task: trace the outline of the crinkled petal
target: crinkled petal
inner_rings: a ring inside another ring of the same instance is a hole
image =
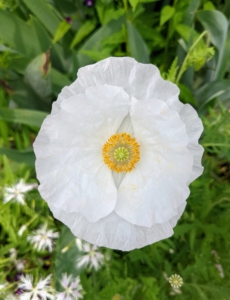
[[[184,123],[185,123],[187,134],[189,138],[188,148],[190,152],[193,156],[193,166],[191,174],[188,180],[188,185],[197,178],[203,173],[203,167],[201,163],[202,158],[204,150],[202,146],[198,144],[198,141],[200,137],[203,130],[203,125],[200,118],[199,118],[197,113],[191,105],[187,104],[183,106],[183,107],[179,112],[181,118]]]
[[[178,206],[185,201],[189,194],[189,190],[187,186],[187,181],[190,175],[193,161],[192,156],[187,148],[188,138],[184,125],[177,112],[168,108],[164,102],[156,99],[152,100],[138,101],[133,98],[133,104],[130,111],[131,120],[133,125],[135,138],[140,145],[140,161],[135,165],[135,169],[126,175],[121,184],[118,191],[118,197],[115,209],[115,212],[124,219],[129,222],[136,225],[150,227],[157,223],[163,223],[177,214]]]
[[[150,228],[134,225],[121,218],[114,212],[94,223],[90,222],[79,213],[68,213],[59,208],[50,205],[50,209],[53,211],[54,217],[60,220],[69,227],[74,235],[96,245],[124,251],[130,251],[136,248],[141,248],[145,246],[169,237],[173,235],[173,228],[182,214],[186,206],[186,202],[183,202],[178,209],[178,214],[163,224],[155,224]]]
[[[112,211],[116,203],[117,191],[110,169],[103,163],[102,150],[103,144],[107,141],[109,137],[117,131],[125,117],[128,113],[130,105],[130,98],[121,88],[104,85],[86,89],[85,94],[81,94],[65,99],[61,103],[61,108],[59,112],[46,118],[34,144],[34,148],[36,156],[36,166],[37,176],[40,182],[39,190],[43,198],[49,203],[57,207],[61,206],[63,210],[70,212],[79,212],[91,221],[94,222],[107,215]]]
[[[122,87],[129,95],[141,100],[157,98],[166,102],[169,106],[177,111],[179,111],[183,106],[178,97],[179,93],[179,88],[174,84],[163,79],[160,75],[158,68],[153,65],[139,63],[132,58],[128,57],[111,57],[106,59],[79,69],[77,75],[78,76],[77,80],[68,87],[64,88],[58,98],[58,101],[54,102],[53,106],[52,113],[56,113],[60,106],[62,100],[83,92],[87,87],[105,84]]]

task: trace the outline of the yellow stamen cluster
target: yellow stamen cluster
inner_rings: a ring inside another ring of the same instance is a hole
[[[105,164],[107,164],[110,169],[116,172],[128,172],[132,171],[135,165],[140,159],[140,147],[135,138],[132,138],[129,134],[122,132],[124,133],[118,133],[111,136],[108,140],[103,146],[102,150],[102,154]]]

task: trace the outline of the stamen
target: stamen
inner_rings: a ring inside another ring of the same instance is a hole
[[[103,146],[102,150],[102,154],[105,164],[107,164],[110,169],[116,172],[129,172],[134,169],[135,164],[139,161],[140,157],[140,147],[135,138],[132,138],[129,134],[123,133],[119,133],[111,136],[108,140]]]

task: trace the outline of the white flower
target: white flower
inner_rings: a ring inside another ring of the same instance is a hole
[[[33,244],[35,249],[39,250],[37,251],[48,249],[49,252],[52,252],[53,248],[54,242],[53,240],[58,238],[59,234],[58,232],[54,232],[53,230],[47,230],[47,225],[44,225],[39,228],[39,229],[34,231],[33,234],[29,235],[27,239]]]
[[[3,202],[6,203],[12,200],[21,204],[24,204],[25,202],[25,194],[29,191],[33,190],[33,189],[37,188],[38,185],[35,183],[31,184],[25,183],[23,179],[20,179],[16,184],[9,187],[8,186],[4,187],[3,192]]]
[[[82,287],[80,283],[80,279],[79,276],[75,278],[74,279],[72,275],[63,274],[61,279],[60,282],[63,292],[57,292],[55,300],[77,300],[83,298],[82,293]]]
[[[137,63],[134,59],[126,57],[120,58],[113,57],[79,69],[77,80],[68,87],[64,88],[53,106],[51,114],[44,121],[34,144],[37,176],[40,182],[39,190],[42,196],[48,203],[55,217],[67,225],[76,236],[97,245],[126,251],[141,247],[171,236],[173,229],[184,210],[190,192],[188,186],[195,179],[202,174],[201,158],[204,149],[197,143],[203,129],[202,123],[192,106],[178,101],[179,90],[177,86],[161,78],[159,71],[154,65]]]
[[[80,268],[84,267],[89,267],[90,270],[93,269],[97,271],[100,268],[104,261],[104,255],[100,252],[98,247],[96,245],[92,245],[88,243],[83,243],[82,248],[82,252],[83,250],[84,254],[78,257],[77,262],[77,267]]]
[[[50,280],[52,275],[47,276],[45,279],[40,279],[37,284],[34,284],[34,281],[33,276],[27,275],[22,275],[20,278],[20,282],[18,286],[20,288],[24,290],[25,292],[19,296],[19,300],[41,300],[54,299],[54,296],[49,292],[52,292],[52,288],[48,285],[50,285]]]
[[[182,277],[176,274],[175,274],[169,277],[169,283],[170,283],[172,287],[177,289],[183,285],[183,279],[181,278]]]

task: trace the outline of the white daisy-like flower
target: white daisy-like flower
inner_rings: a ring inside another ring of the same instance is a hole
[[[6,203],[12,200],[19,203],[23,205],[25,202],[25,197],[26,193],[36,188],[37,188],[38,185],[35,183],[31,184],[27,183],[22,179],[20,179],[17,183],[11,186],[8,186],[4,187],[3,192],[3,203]]]
[[[97,271],[98,270],[99,270],[101,266],[104,262],[104,256],[96,245],[92,245],[88,243],[83,243],[82,246],[82,252],[85,254],[80,255],[77,259],[77,267],[79,268],[83,268],[87,267],[91,270],[93,269]]]
[[[22,275],[20,278],[20,282],[18,286],[20,288],[25,292],[19,296],[19,300],[41,300],[54,299],[52,292],[53,291],[50,285],[51,275],[48,276],[44,279],[40,279],[37,284],[34,283],[34,279],[33,276],[29,275]]]
[[[53,106],[51,114],[44,121],[34,144],[37,176],[40,182],[39,190],[42,196],[48,203],[55,217],[67,225],[76,236],[96,245],[126,251],[145,246],[171,236],[173,229],[184,210],[190,192],[188,186],[195,179],[202,174],[201,158],[204,149],[197,143],[204,126],[192,106],[178,101],[179,90],[176,85],[161,78],[158,68],[150,64],[142,64],[129,57],[117,58],[112,57],[79,69],[77,80],[68,87],[64,88]]]
[[[54,244],[55,244],[54,239],[56,239],[59,237],[59,233],[52,230],[47,230],[47,224],[45,224],[38,229],[33,232],[32,234],[27,237],[27,240],[31,242],[32,245],[33,243],[34,248],[38,250],[39,251],[47,249],[50,252],[52,252]]]
[[[63,290],[63,292],[57,292],[55,299],[56,300],[76,300],[81,299],[83,298],[82,293],[83,290],[81,285],[79,276],[75,278],[74,279],[72,275],[62,274],[62,277],[60,281],[61,286]]]
[[[172,287],[177,289],[181,287],[183,284],[183,279],[181,278],[182,277],[176,274],[173,275],[169,277],[169,282]]]

